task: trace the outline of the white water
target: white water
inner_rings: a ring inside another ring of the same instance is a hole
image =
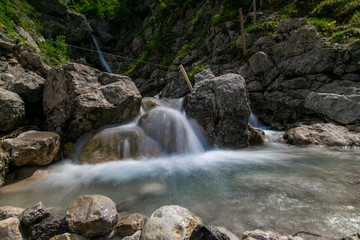
[[[31,183],[31,189],[27,184],[24,189],[19,188],[14,192],[5,193],[1,196],[0,205],[10,205],[29,207],[41,200],[47,206],[59,207],[62,212],[75,197],[84,194],[103,194],[114,200],[123,211],[142,213],[149,216],[152,212],[163,205],[176,204],[187,208],[202,219],[206,225],[224,226],[239,236],[243,231],[256,229],[271,230],[286,234],[290,234],[299,231],[308,231],[328,237],[338,238],[356,233],[360,228],[360,159],[359,150],[318,147],[295,147],[280,143],[268,143],[264,146],[235,151],[218,149],[206,151],[196,146],[202,140],[196,139],[197,134],[194,130],[187,139],[190,151],[180,154],[164,155],[160,157],[122,160],[93,165],[79,165],[71,161],[63,161],[49,168],[50,175],[44,179]],[[182,113],[169,111],[182,121],[187,122],[185,128],[192,129],[190,124]],[[265,131],[274,136],[282,133]],[[128,152],[124,146],[124,155]],[[157,128],[162,128],[162,123]]]

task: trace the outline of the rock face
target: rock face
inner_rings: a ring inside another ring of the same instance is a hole
[[[13,217],[0,221],[0,235],[2,239],[13,240],[21,240],[23,239],[19,229],[20,227],[20,222],[17,217]]]
[[[65,218],[65,216],[54,214],[52,214],[52,215],[46,218],[39,223],[35,224],[36,225],[31,226],[31,233],[32,239],[45,240],[47,240],[57,235],[64,233],[68,231],[68,227]]]
[[[127,122],[131,120],[138,114],[141,100],[141,96],[135,85],[130,78],[119,75],[104,73],[92,68],[79,64],[74,63],[56,67],[54,67],[51,72],[48,80],[45,85],[43,104],[48,128],[65,134],[70,139],[75,140],[83,134],[87,132],[101,127],[107,124],[120,123]]]
[[[205,239],[210,240],[230,240],[230,238],[225,234],[221,232],[216,228],[211,226],[198,225],[193,231],[191,235],[190,240],[201,240]]]
[[[155,240],[159,239],[176,240],[188,240],[196,226],[200,224],[200,220],[190,212],[186,209],[178,206],[171,205],[162,207],[154,212],[150,217],[146,223],[143,229],[142,233],[141,240]]]
[[[10,139],[6,139],[2,142],[2,146],[6,151],[10,152],[11,159],[11,164],[16,166],[31,165],[46,165],[50,163],[59,159],[60,155],[60,136],[56,133],[37,131],[29,131],[21,134],[16,138]]]
[[[3,186],[5,182],[5,178],[6,174],[8,171],[8,166],[11,160],[10,155],[7,153],[1,152],[0,150],[0,186]]]
[[[201,81],[195,87],[194,91],[186,96],[184,100],[184,108],[188,116],[196,120],[201,125],[205,132],[210,143],[217,146],[235,148],[246,146],[248,145],[248,136],[246,135],[246,131],[250,114],[250,103],[248,97],[245,80],[240,75],[234,74],[227,74],[222,76]]]
[[[349,131],[346,127],[340,126],[330,123],[326,123],[324,124],[316,124],[308,126],[302,126],[290,129],[285,133],[284,138],[288,140],[290,144],[299,145],[310,145],[308,144],[331,146],[353,146],[360,147],[360,133]]]
[[[78,233],[87,237],[92,237],[106,234],[112,230],[116,223],[117,219],[117,213],[116,209],[115,204],[112,200],[107,197],[99,195],[83,195],[74,200],[66,211],[66,221],[68,225],[71,232]]]
[[[24,117],[25,113],[25,106],[23,101],[18,95],[18,94],[12,92],[4,89],[0,87],[0,110],[1,108],[0,117],[0,131],[8,131],[14,129],[18,122]]]

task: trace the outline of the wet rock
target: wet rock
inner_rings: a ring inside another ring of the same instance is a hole
[[[221,232],[216,228],[211,226],[197,225],[199,226],[196,226],[191,235],[190,240],[205,240],[203,239],[210,240],[230,240],[230,238],[225,234]]]
[[[285,133],[284,138],[288,140],[290,144],[299,145],[310,145],[308,144],[331,146],[360,146],[360,133],[349,131],[346,127],[340,126],[330,123],[321,123],[308,126],[302,126],[290,129]]]
[[[349,124],[354,122],[360,120],[360,94],[348,95],[343,95],[327,93],[319,93],[311,92],[307,97],[304,104],[305,108],[313,111],[316,113],[324,115],[329,118],[333,120],[342,124]]]
[[[243,235],[242,240],[303,240],[302,238],[298,237],[287,236],[283,236],[277,233],[268,231],[267,232],[259,230],[254,230],[256,231],[248,231],[243,233]]]
[[[11,240],[22,240],[23,238],[20,232],[20,223],[19,219],[15,217],[13,217],[0,221],[0,235],[2,239]]]
[[[139,214],[133,214],[128,216],[127,216],[119,219],[116,225],[118,235],[123,237],[125,236],[129,236],[134,234],[139,230],[141,230],[144,226],[147,219],[146,217]]]
[[[248,136],[246,135],[246,131],[250,114],[250,103],[248,97],[245,80],[240,75],[234,74],[227,74],[222,76],[202,81],[196,87],[193,92],[187,95],[184,99],[184,109],[186,110],[187,116],[196,120],[204,130],[210,143],[217,146],[235,148],[246,146],[248,145]]]
[[[138,114],[141,102],[141,96],[134,83],[128,77],[114,74],[105,73],[84,65],[74,63],[70,64],[54,67],[51,72],[48,80],[45,85],[43,105],[47,123],[49,129],[55,130],[64,134],[70,139],[74,140],[87,132],[101,127],[108,124],[129,122]]]
[[[116,223],[117,219],[117,213],[116,209],[115,204],[110,198],[104,196],[98,195],[84,195],[79,197],[74,200],[66,211],[66,221],[68,225],[71,232],[78,233],[87,237],[92,237],[97,236],[104,235],[108,233],[112,230]]]
[[[182,101],[181,99],[159,99],[151,97],[146,97],[142,99],[141,104],[145,112],[147,112],[151,110],[156,107],[160,107],[160,106],[172,108],[180,110]]]
[[[3,186],[5,182],[5,178],[6,174],[8,171],[8,167],[11,160],[10,155],[7,153],[3,153],[5,152],[0,151],[0,186]]]
[[[262,130],[249,125],[247,130],[248,132],[249,140],[249,144],[250,146],[257,145],[263,145],[265,142],[265,132]]]
[[[56,133],[37,131],[30,131],[20,134],[18,137],[10,139],[5,139],[1,144],[4,149],[10,153],[11,159],[11,164],[16,166],[31,165],[46,165],[50,163],[59,159],[60,155],[60,136]]]
[[[43,206],[42,202],[40,202],[36,204],[31,208],[28,208],[24,210],[21,214],[19,218],[21,222],[28,226],[35,224],[46,218],[50,216],[50,211]]]
[[[155,240],[159,239],[176,240],[186,240],[190,239],[191,234],[197,225],[201,224],[199,219],[195,216],[188,210],[179,206],[169,205],[171,206],[164,206],[155,211],[150,217],[143,228],[142,233],[141,240]]]
[[[25,105],[23,101],[19,96],[19,95],[13,92],[0,88],[0,110],[1,108],[0,115],[0,131],[6,131],[13,130],[16,126],[23,118],[25,114]]]
[[[64,233],[68,231],[68,227],[65,218],[65,216],[56,214],[54,214],[50,216],[41,221],[41,222],[31,226],[31,235],[33,239],[42,240],[47,240],[57,235]]]
[[[131,158],[133,159],[137,159],[141,157],[154,157],[161,156],[163,153],[159,144],[145,134],[143,130],[135,125],[131,127],[126,125],[122,126],[109,128],[100,131],[93,136],[89,141],[85,143],[82,149],[81,163],[91,164],[112,161]]]
[[[17,207],[9,206],[1,206],[0,209],[0,220],[3,220],[8,218],[15,217],[19,218],[21,214],[21,213],[26,209]]]

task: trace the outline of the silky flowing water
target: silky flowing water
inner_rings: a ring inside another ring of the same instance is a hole
[[[274,231],[287,234],[292,234],[298,231],[308,231],[328,237],[339,237],[351,235],[359,231],[360,227],[360,159],[359,150],[355,149],[316,147],[296,147],[281,143],[268,142],[264,146],[247,148],[241,150],[213,149],[201,152],[197,151],[180,154],[169,154],[154,158],[128,159],[92,165],[80,165],[75,160],[64,160],[48,168],[50,176],[8,192],[4,192],[0,200],[0,206],[9,205],[29,208],[40,200],[48,207],[57,207],[59,211],[64,211],[77,196],[85,194],[101,194],[111,198],[120,210],[132,213],[141,213],[148,216],[158,208],[164,205],[179,205],[188,209],[201,218],[206,225],[223,226],[239,236],[244,231],[257,229]],[[270,138],[280,134],[270,131],[265,131]]]

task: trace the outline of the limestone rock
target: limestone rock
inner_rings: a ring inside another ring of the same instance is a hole
[[[11,164],[16,166],[31,165],[46,165],[50,163],[59,159],[60,141],[60,136],[55,133],[39,131],[29,131],[21,134],[16,138],[6,139],[2,142],[2,146],[6,151],[10,152],[11,159]]]
[[[215,76],[211,70],[212,69],[205,69],[200,72],[196,74],[195,75],[194,77],[195,81],[195,85],[204,80],[209,79],[215,78]]]
[[[286,20],[281,21],[276,29],[276,32],[281,33],[287,33],[291,32],[291,31],[299,28],[307,23],[306,19],[302,18],[294,18],[296,19]]]
[[[114,74],[104,73],[90,67],[81,64],[71,63],[71,64],[54,67],[51,72],[48,80],[45,85],[43,105],[48,127],[63,133],[70,139],[74,140],[85,133],[108,124],[121,123],[127,122],[131,120],[138,114],[141,102],[141,96],[134,83],[128,77]]]
[[[327,93],[320,93],[312,92],[306,98],[304,106],[308,109],[320,114],[324,115],[329,118],[333,120],[342,124],[349,124],[354,122],[360,120],[360,94],[348,95],[343,95]]]
[[[40,202],[36,204],[31,208],[28,208],[24,210],[21,214],[19,218],[21,222],[28,226],[35,224],[46,218],[50,216],[50,211],[43,206],[42,202]]]
[[[87,237],[92,237],[106,234],[110,232],[115,225],[117,220],[117,213],[116,209],[115,204],[112,200],[107,197],[99,195],[84,195],[77,198],[71,203],[69,207],[66,211],[66,220],[68,224],[70,231],[75,233],[79,233]]]
[[[265,143],[265,132],[262,130],[249,125],[247,131],[248,131],[249,141],[249,145],[253,146],[254,145],[261,145]]]
[[[20,225],[20,221],[16,217],[13,217],[0,221],[0,235],[2,239],[11,240],[22,240],[23,238],[20,232],[20,228],[19,230]]]
[[[139,230],[141,230],[144,226],[147,219],[147,218],[139,214],[131,214],[131,215],[124,217],[120,218],[117,223],[116,226],[118,235],[123,236],[129,236],[134,234]]]
[[[5,178],[6,174],[8,171],[8,167],[11,160],[10,155],[7,153],[3,153],[5,152],[0,151],[0,186],[3,186],[5,182]]]
[[[249,63],[251,68],[255,75],[263,73],[273,68],[274,65],[271,60],[269,56],[265,53],[261,51],[259,51],[251,56],[249,59]]]
[[[43,86],[44,88],[45,79],[33,72],[29,71],[22,74],[18,77],[13,79],[12,81],[8,82],[8,87],[7,89],[18,94],[24,101],[31,102],[33,103],[38,102],[42,100]]]
[[[221,232],[216,228],[211,226],[197,225],[199,226],[196,226],[191,235],[190,240],[201,240],[205,239],[210,240],[230,240],[230,238],[225,234]]]
[[[159,239],[176,240],[186,240],[190,239],[191,234],[195,227],[200,224],[200,220],[195,216],[188,210],[179,206],[171,205],[169,206],[164,206],[155,211],[150,217],[143,228],[142,233],[141,240],[155,240]]]
[[[234,74],[227,74],[222,76],[202,81],[196,87],[193,92],[187,95],[184,99],[184,109],[186,110],[187,116],[196,120],[201,125],[205,132],[210,143],[217,146],[235,148],[246,146],[248,145],[246,131],[250,114],[250,103],[248,97],[245,80],[240,75]]]
[[[55,237],[50,238],[50,240],[87,240],[89,239],[85,237],[77,234],[71,233],[64,233],[64,234],[53,236]]]
[[[141,105],[144,111],[147,112],[153,109],[153,108],[162,106],[176,109],[180,110],[182,101],[180,100],[182,99],[159,99],[152,97],[144,97],[143,99],[142,97]]]
[[[68,231],[68,227],[64,216],[56,214],[53,214],[40,222],[32,226],[31,227],[31,234],[33,239],[42,240],[47,240],[57,235],[64,233]]]
[[[19,95],[10,91],[0,88],[0,110],[1,108],[0,115],[0,131],[8,131],[14,129],[19,121],[24,117],[25,113],[25,106],[23,101],[19,96]]]
[[[285,133],[284,138],[288,140],[290,144],[299,145],[306,145],[313,144],[317,145],[334,146],[360,146],[360,133],[350,131],[345,127],[336,125],[331,123],[326,123],[322,124],[321,123],[308,126],[302,126],[290,129]]]
[[[21,213],[26,209],[17,207],[10,206],[1,206],[0,209],[0,220],[2,220],[13,217],[20,217]]]
[[[298,237],[287,236],[283,236],[277,233],[268,231],[267,232],[259,230],[254,230],[256,231],[248,231],[243,233],[243,235],[242,240],[303,240],[302,238]]]
[[[82,149],[81,163],[92,164],[131,158],[133,159],[137,159],[141,157],[154,157],[161,156],[163,152],[160,145],[152,139],[146,135],[142,129],[136,126],[131,127],[127,125],[123,126],[108,128],[101,130],[85,143]]]

